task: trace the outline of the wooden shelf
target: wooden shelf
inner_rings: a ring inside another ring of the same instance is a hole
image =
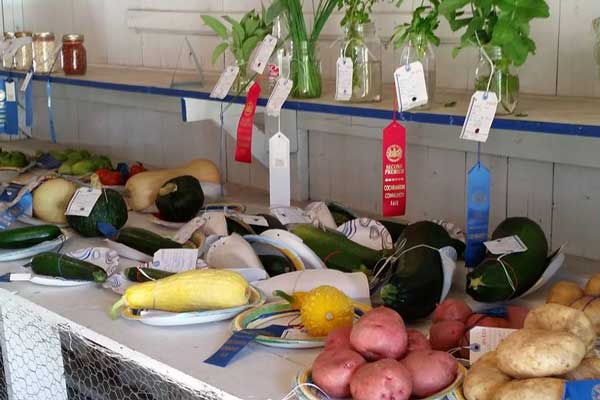
[[[600,99],[593,98],[520,95],[517,116],[497,116],[492,128],[540,133],[595,137],[600,137]],[[195,79],[195,75],[191,73],[143,68],[101,65],[90,65],[86,75],[77,77],[72,76],[68,77],[60,73],[50,75],[35,75],[34,80],[41,81],[49,80],[53,83],[129,92],[178,97],[184,97],[217,101],[208,97],[212,88],[218,77],[214,75],[207,75],[208,83],[203,86],[197,85],[189,85],[178,87],[170,87],[173,76],[178,81],[187,81]],[[382,119],[391,119],[392,100],[394,93],[393,84],[384,85],[385,98],[381,103],[350,104],[333,101],[333,86],[331,82],[325,82],[322,98],[309,100],[291,99],[284,104],[284,108],[293,110]],[[427,110],[398,113],[399,119],[412,122],[457,126],[462,126],[470,98],[471,92],[442,89],[438,89],[433,104]],[[225,102],[244,103],[244,97],[228,97]],[[266,98],[260,98],[259,105],[265,106]],[[23,76],[23,73],[12,73],[17,76]]]

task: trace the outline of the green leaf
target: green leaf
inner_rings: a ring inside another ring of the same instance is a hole
[[[242,51],[244,59],[244,60],[249,61],[249,58],[259,42],[262,40],[256,36],[252,36],[252,37],[247,38],[242,45]]]
[[[205,25],[209,27],[211,29],[220,37],[225,40],[228,38],[228,34],[227,29],[219,20],[211,16],[207,15],[202,15],[201,17]]]
[[[470,16],[469,18],[455,19],[449,20],[449,23],[452,31],[457,31],[468,25],[471,21],[472,19]]]
[[[517,66],[524,64],[530,51],[530,43],[521,36],[518,31],[514,29],[511,19],[507,16],[499,17],[493,33],[491,43],[493,45],[502,47],[504,55]]]
[[[223,16],[223,20],[224,19],[231,24],[234,42],[237,46],[241,45],[244,41],[245,36],[246,38],[245,32],[243,26],[232,18],[228,16]]]
[[[264,19],[265,24],[269,25],[273,23],[275,19],[283,13],[285,9],[285,6],[283,0],[274,0],[271,5],[267,8],[266,13]]]
[[[545,0],[496,0],[496,3],[502,12],[509,14],[511,19],[518,21],[528,21],[534,18],[545,18],[549,17],[549,7]]]
[[[471,1],[469,0],[443,0],[439,7],[439,13],[446,16],[451,15],[451,13],[455,12],[459,10],[465,6]]]
[[[212,56],[212,58],[211,60],[212,64],[215,64],[216,62],[223,53],[228,47],[228,43],[225,42],[220,44],[214,49]]]
[[[255,19],[251,18],[250,18],[245,21],[244,26],[245,36],[248,37],[252,36],[255,32],[259,25],[259,21]]]

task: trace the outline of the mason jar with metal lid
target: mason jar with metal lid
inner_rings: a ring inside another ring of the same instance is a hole
[[[13,57],[6,52],[2,55],[2,67],[5,69],[9,69],[13,67],[13,63],[14,57]],[[15,33],[13,32],[4,32],[3,36],[4,40],[10,40],[15,39]]]
[[[33,59],[34,71],[37,73],[50,73],[54,63],[52,57],[55,47],[55,35],[51,32],[42,32],[33,34]]]
[[[16,52],[14,64],[14,68],[18,70],[24,71],[28,71],[31,69],[33,61],[33,48],[31,44],[20,47]],[[15,32],[15,38],[32,37],[32,32]]]
[[[65,34],[62,39],[62,62],[63,70],[66,75],[81,75],[85,74],[87,66],[87,61],[86,50],[83,44],[84,42],[84,35],[80,34]]]

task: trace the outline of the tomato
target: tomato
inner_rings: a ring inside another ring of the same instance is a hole
[[[131,165],[130,169],[129,174],[130,177],[141,172],[146,171],[146,170],[143,164],[139,162],[135,162],[137,163]]]
[[[123,183],[122,176],[120,172],[107,169],[100,169],[95,172],[103,185],[111,186],[122,185]]]

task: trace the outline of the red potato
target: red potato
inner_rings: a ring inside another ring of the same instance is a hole
[[[431,350],[431,345],[429,341],[425,335],[419,331],[412,329],[407,329],[407,333],[408,343],[407,350],[409,353],[414,351],[421,350]]]
[[[472,315],[473,313],[472,309],[464,302],[460,300],[452,299],[447,299],[440,303],[436,308],[432,316],[432,322],[434,323],[444,321],[449,321],[454,320],[464,322],[466,321],[468,317]]]
[[[442,321],[433,324],[430,328],[429,335],[429,340],[431,344],[431,348],[435,350],[447,351],[454,348],[458,347],[461,338],[465,331],[465,324],[460,321]]]
[[[406,400],[410,398],[412,391],[412,384],[411,375],[408,369],[401,363],[393,359],[383,359],[372,363],[368,363],[359,368],[351,379],[350,388],[353,400]]]
[[[350,327],[344,327],[335,329],[328,334],[325,344],[325,349],[336,348],[334,347],[340,348],[344,348],[351,349],[350,340],[350,336],[352,329],[351,325]]]
[[[406,353],[408,341],[405,325],[401,316],[393,310],[385,307],[378,307],[368,312],[362,317],[358,321],[353,328],[350,337],[350,342],[353,348],[369,361],[374,361],[385,358],[399,359]]]
[[[507,311],[508,315],[507,316],[509,327],[515,329],[522,329],[524,325],[525,318],[526,318],[530,310],[526,307],[520,306],[508,306]]]
[[[458,363],[456,359],[448,353],[442,351],[428,350],[410,352],[402,361],[402,364],[410,371],[413,385],[412,394],[416,397],[427,397],[442,390],[447,387],[455,380],[458,369]]]
[[[335,348],[321,352],[315,360],[312,367],[312,380],[331,397],[340,398],[345,398],[350,396],[350,385],[351,379],[357,369],[366,363],[365,359],[359,354],[353,350],[340,348]]]
[[[510,324],[509,324],[508,320],[502,318],[496,317],[492,317],[482,314],[472,314],[467,320],[465,324],[467,330],[472,328],[475,326],[491,327],[502,328],[510,328]]]

